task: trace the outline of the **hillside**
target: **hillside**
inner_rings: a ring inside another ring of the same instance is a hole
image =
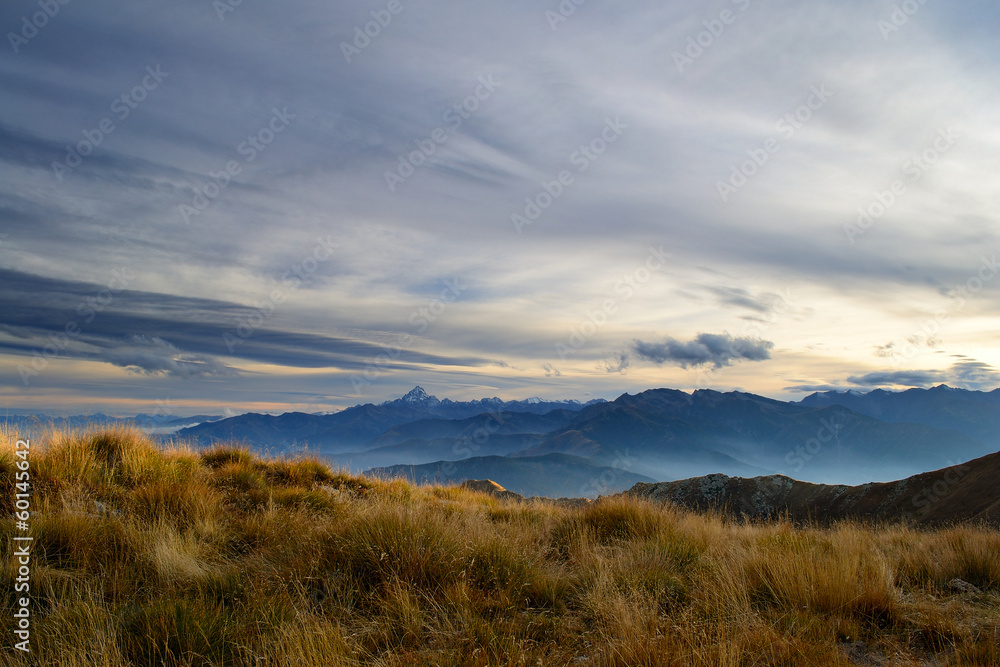
[[[965,521],[980,521],[1000,528],[1000,488],[996,485],[1000,475],[1000,452],[966,463],[888,483],[871,483],[858,486],[811,484],[776,475],[746,479],[718,474],[678,481],[650,484],[642,482],[626,492],[630,496],[661,502],[667,502],[699,510],[719,509],[739,516],[762,518],[786,515],[797,521],[812,520],[826,522],[849,520],[888,522],[898,521],[919,525],[940,525]]]
[[[30,444],[31,513],[27,532],[14,525],[15,432],[0,429],[0,478],[7,481],[0,502],[4,558],[0,661],[4,666],[117,667],[154,665],[252,667],[328,667],[366,665],[543,665],[617,667],[640,665],[731,667],[750,665],[884,665],[984,666],[1000,664],[1000,533],[971,525],[922,531],[898,523],[877,530],[845,522],[832,527],[795,527],[787,522],[746,523],[629,497],[614,497],[583,505],[522,501],[484,480],[461,488],[420,485],[341,474],[312,459],[263,459],[231,444],[197,452],[180,445],[163,450],[137,430],[120,429],[47,434]],[[30,632],[32,655],[13,650],[16,570],[11,534],[32,536],[29,564]]]
[[[360,451],[328,455],[328,459],[335,464],[357,471],[380,467],[427,464],[437,461],[462,459],[471,456],[504,456],[533,447],[544,439],[544,434],[565,424],[576,412],[565,409],[557,409],[544,413],[502,411],[477,415],[463,419],[426,419],[397,425],[381,434]]]
[[[421,465],[400,465],[369,470],[365,474],[385,478],[403,478],[418,484],[453,484],[468,480],[489,479],[522,496],[559,497],[581,497],[594,498],[623,491],[638,483],[655,482],[652,478],[625,469],[595,465],[584,458],[563,454],[548,454],[543,456],[511,458],[497,456],[475,457],[454,461],[442,461]]]

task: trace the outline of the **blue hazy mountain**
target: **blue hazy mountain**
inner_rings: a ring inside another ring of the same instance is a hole
[[[860,413],[888,422],[905,422],[925,425],[959,432],[993,445],[995,449],[1000,449],[1000,389],[989,392],[974,391],[952,388],[944,384],[928,389],[911,389],[900,392],[877,390],[865,393],[853,391],[831,391],[811,394],[800,402],[806,406],[823,406],[840,405]]]
[[[641,482],[650,483],[653,479],[635,472],[596,464],[584,458],[563,454],[548,454],[543,456],[516,458],[493,456],[474,457],[457,461],[440,461],[422,465],[400,465],[369,470],[367,474],[388,478],[401,477],[419,483],[441,483],[452,484],[472,479],[487,479],[495,481],[508,490],[525,496],[568,497],[593,497],[621,492]]]
[[[520,412],[542,414],[556,410],[578,410],[597,401],[585,404],[575,401],[546,401],[535,398],[517,401],[504,401],[498,398],[486,398],[469,401],[455,401],[429,396],[419,385],[400,398],[382,403],[357,405],[332,414],[309,414],[296,412],[274,415],[251,413],[181,430],[178,435],[205,443],[236,440],[260,447],[280,448],[307,445],[312,450],[325,455],[349,452],[361,449],[390,429],[399,425],[426,419],[465,419],[485,413]]]
[[[188,417],[179,417],[172,415],[139,413],[131,416],[113,416],[102,413],[95,413],[87,415],[55,416],[38,413],[0,416],[0,423],[7,423],[28,430],[42,431],[47,428],[66,429],[74,429],[90,427],[109,426],[116,424],[127,424],[139,427],[153,434],[167,434],[195,425],[222,419],[221,415],[196,415]]]
[[[513,456],[568,453],[605,464],[625,454],[635,462],[634,470],[666,480],[705,475],[710,471],[742,476],[780,473],[815,482],[850,483],[897,479],[997,451],[995,445],[957,430],[916,423],[883,421],[835,403],[823,407],[785,402],[741,392],[696,391],[692,394],[669,389],[654,389],[634,395],[625,394],[614,401],[585,407],[561,428],[549,433],[544,441]],[[976,432],[982,425],[968,424],[965,431]]]
[[[495,455],[504,456],[533,447],[543,441],[546,434],[564,425],[577,413],[567,409],[555,409],[544,414],[505,411],[481,414],[465,419],[426,419],[395,426],[373,440],[361,451],[329,456],[333,462],[355,471],[399,464],[422,464],[442,460],[456,460],[474,456]]]
[[[208,416],[184,418],[140,415],[130,419],[168,434],[182,425],[176,436],[202,446],[232,440],[275,453],[303,447],[355,472],[374,468],[396,470],[403,466],[425,475],[426,467],[451,462],[469,478],[482,478],[487,464],[498,470],[529,471],[536,493],[544,477],[538,468],[552,462],[550,494],[564,495],[560,475],[580,464],[663,480],[675,480],[718,473],[741,477],[781,474],[803,481],[831,484],[858,484],[899,479],[978,458],[1000,449],[1000,391],[976,392],[941,386],[926,390],[816,393],[798,402],[781,401],[743,392],[652,390],[622,395],[612,401],[504,401],[495,397],[463,402],[435,398],[419,387],[394,400],[359,405],[331,414],[288,413],[277,415],[251,413],[224,419]],[[57,427],[121,421],[105,415],[53,419]],[[8,418],[36,424],[48,423],[43,416]],[[521,483],[492,478],[511,489]]]

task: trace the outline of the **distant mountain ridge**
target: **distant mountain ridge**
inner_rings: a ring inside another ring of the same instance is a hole
[[[469,479],[495,478],[494,470],[531,470],[532,484],[549,484],[551,493],[532,491],[531,495],[565,495],[560,475],[579,464],[653,480],[677,480],[720,474],[735,478],[784,476],[818,484],[837,485],[896,480],[1000,451],[1000,390],[987,393],[940,387],[895,392],[822,392],[792,403],[738,391],[652,389],[606,401],[547,401],[537,398],[515,401],[487,398],[470,401],[439,399],[418,386],[398,398],[377,404],[368,403],[327,414],[286,413],[277,415],[252,413],[192,425],[188,422],[153,432],[167,434],[185,425],[176,435],[199,446],[232,441],[273,453],[305,449],[351,471],[435,465],[451,462],[466,472]],[[539,464],[551,465],[547,473],[539,474]]]
[[[580,409],[565,426],[548,434],[543,442],[514,456],[561,452],[581,456],[606,464],[626,451],[636,470],[661,479],[678,479],[716,472],[749,477],[778,472],[815,481],[896,479],[939,467],[950,461],[969,460],[1000,448],[959,432],[916,423],[888,423],[837,404],[813,406],[775,400],[743,392],[696,391],[691,394],[671,389],[652,389],[633,395],[625,394],[612,401]]]
[[[879,389],[865,393],[853,391],[832,391],[815,393],[803,399],[800,403],[807,406],[819,407],[839,405],[886,422],[905,422],[919,424],[955,431],[994,445],[1000,450],[1000,389],[987,392],[965,390],[940,385],[929,389],[911,389],[900,392],[891,392]]]
[[[441,399],[427,394],[423,388],[417,386],[402,397],[379,404],[365,404],[353,406],[336,413],[319,415],[294,412],[275,416],[251,413],[181,430],[178,435],[206,443],[231,440],[240,440],[254,445],[278,448],[305,444],[322,455],[357,451],[386,431],[398,425],[425,419],[464,419],[481,414],[505,411],[541,414],[558,409],[577,410],[603,400],[599,398],[584,404],[574,400],[553,401],[531,398],[526,400],[506,401],[495,397],[464,401]]]
[[[332,461],[347,468],[360,471],[369,468],[402,464],[417,465],[442,460],[454,460],[480,455],[493,455],[506,456],[536,446],[545,438],[545,434],[563,425],[576,413],[565,409],[556,409],[543,414],[504,411],[480,414],[463,420],[425,419],[398,425],[388,430],[369,443],[361,451],[330,455]]]
[[[222,415],[196,415],[188,417],[178,417],[174,415],[140,413],[133,416],[113,416],[102,413],[95,413],[88,415],[53,416],[42,414],[23,415],[19,414],[0,417],[0,423],[4,422],[24,428],[45,428],[51,426],[57,428],[69,428],[73,429],[97,426],[109,426],[123,423],[133,425],[152,433],[172,433],[180,429],[194,425],[223,419]]]
[[[469,461],[468,467],[487,457],[532,458],[558,453],[584,459],[593,465],[621,469],[662,480],[681,479],[715,473],[750,478],[778,473],[818,483],[858,483],[899,479],[996,451],[1000,446],[960,432],[920,423],[883,421],[834,402],[815,405],[781,401],[743,392],[696,391],[690,394],[672,389],[652,389],[634,395],[624,394],[613,401],[592,404],[575,411],[559,410],[540,415],[520,413],[485,414],[464,420],[430,419],[395,426],[356,451],[332,456],[336,462],[353,470],[432,465],[445,461]],[[491,471],[471,471],[470,478],[490,477]],[[980,425],[966,424],[967,433],[981,432]]]

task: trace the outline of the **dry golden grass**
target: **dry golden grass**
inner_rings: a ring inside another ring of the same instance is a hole
[[[631,499],[609,498],[577,509],[552,503],[503,501],[456,487],[415,487],[405,482],[365,479],[334,471],[315,459],[265,460],[236,445],[197,452],[182,446],[161,448],[137,431],[125,428],[46,433],[31,448],[33,557],[31,586],[33,655],[12,650],[15,564],[12,553],[15,432],[0,428],[0,567],[3,605],[1,664],[61,666],[188,665],[594,665],[599,666],[1000,665],[1000,532],[968,525],[926,532],[900,526],[797,527],[783,521],[751,524]],[[981,593],[957,593],[947,585],[956,577],[975,584]]]

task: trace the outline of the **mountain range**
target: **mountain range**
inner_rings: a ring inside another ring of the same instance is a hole
[[[961,433],[984,442],[997,442],[1000,431],[1000,389],[987,392],[965,390],[940,385],[929,389],[911,389],[900,392],[891,392],[879,389],[865,393],[855,391],[814,393],[802,400],[800,404],[816,407],[838,405],[886,422],[899,423],[918,423],[937,428]]]
[[[513,491],[530,482],[526,471],[553,463],[544,457],[555,454],[573,457],[562,462],[587,465],[578,474],[593,475],[589,467],[615,470],[658,480],[675,480],[716,473],[747,478],[778,474],[816,483],[847,484],[894,480],[976,458],[1000,449],[1000,390],[989,393],[951,389],[944,385],[927,390],[816,393],[798,402],[781,401],[743,392],[650,390],[609,401],[504,401],[495,398],[464,402],[437,399],[418,387],[397,400],[356,406],[331,415],[244,415],[183,430],[178,435],[206,441],[238,439],[253,445],[279,448],[299,443],[352,471],[404,472],[409,477],[446,481],[442,471],[452,471],[449,480],[489,476]]]
[[[486,398],[469,401],[442,400],[428,394],[419,385],[400,398],[382,403],[357,405],[332,414],[310,414],[294,412],[277,415],[251,413],[179,430],[179,436],[205,443],[235,440],[258,446],[268,446],[275,449],[306,445],[314,452],[323,455],[347,452],[364,447],[393,427],[418,420],[434,419],[447,420],[464,419],[482,414],[509,411],[542,414],[558,409],[577,410],[596,401],[583,404],[576,401],[546,401],[536,398],[519,401],[504,401],[498,398]]]
[[[220,415],[197,415],[186,417],[162,414],[147,414],[141,413],[130,416],[116,416],[99,413],[85,415],[55,416],[40,414],[17,414],[0,417],[0,423],[6,423],[26,431],[43,431],[47,428],[68,429],[109,426],[123,423],[133,425],[153,435],[171,435],[182,429],[222,419]]]
[[[830,397],[813,396],[806,402],[785,402],[742,392],[695,391],[691,394],[671,389],[653,389],[634,395],[625,394],[613,401],[583,408],[563,427],[549,433],[537,446],[511,455],[526,456],[557,452],[579,455],[605,465],[624,456],[634,464],[629,469],[667,481],[717,472],[744,477],[775,473],[815,482],[852,483],[894,480],[1000,450],[1000,437],[981,424],[993,415],[968,411],[970,422],[962,431],[941,427],[929,405],[910,411],[910,421],[885,421],[845,406]],[[926,394],[918,393],[919,400],[927,404]]]
[[[663,388],[622,395],[612,401],[505,401],[495,397],[463,402],[436,398],[419,387],[394,400],[353,406],[334,413],[245,414],[227,418],[212,417],[170,418],[140,415],[133,419],[157,425],[157,431],[202,447],[230,440],[273,452],[307,450],[353,472],[403,475],[413,479],[452,482],[487,477],[523,495],[562,495],[618,492],[637,482],[681,480],[715,474],[744,479],[777,475],[817,484],[850,485],[897,480],[975,459],[1000,450],[1000,390],[985,393],[942,386],[898,392],[820,392],[793,403],[737,391],[700,390],[690,393]]]

